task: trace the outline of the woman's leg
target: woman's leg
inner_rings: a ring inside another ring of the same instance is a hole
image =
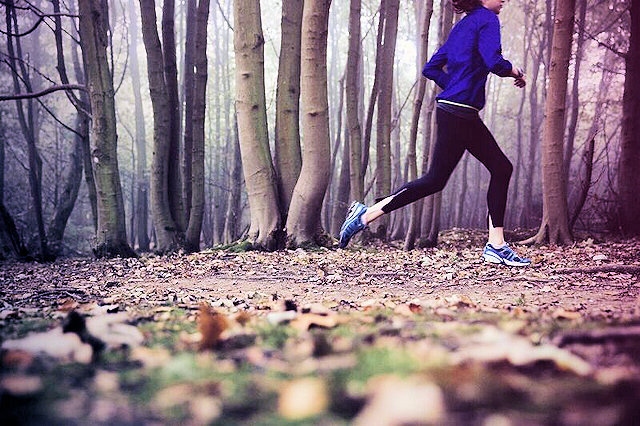
[[[436,107],[437,121],[437,137],[435,143],[433,155],[429,171],[421,177],[405,184],[389,196],[383,199],[367,209],[366,213],[362,217],[362,221],[367,224],[386,213],[396,210],[413,202],[442,190],[466,149],[464,142],[469,136],[465,130],[468,129],[467,121]]]
[[[500,148],[491,133],[482,122],[478,120],[473,126],[476,137],[469,140],[466,149],[485,166],[491,175],[487,196],[490,224],[490,232],[493,228],[495,236],[500,238],[501,230],[504,225],[504,221],[509,183],[513,168],[512,164]]]

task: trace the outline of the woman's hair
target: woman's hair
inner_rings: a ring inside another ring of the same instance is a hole
[[[453,7],[456,13],[463,13],[468,12],[482,5],[481,0],[452,0]]]

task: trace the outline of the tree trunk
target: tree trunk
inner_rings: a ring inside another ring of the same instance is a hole
[[[545,104],[545,124],[542,153],[543,211],[543,218],[539,231],[532,239],[537,243],[542,243],[548,240],[552,244],[566,244],[572,242],[572,237],[569,229],[566,187],[563,177],[563,147],[567,86],[568,69],[571,52],[575,7],[575,0],[558,0],[556,7],[556,14],[554,26],[547,98]]]
[[[169,141],[168,174],[168,196],[171,213],[179,232],[184,233],[187,225],[187,218],[185,214],[185,203],[183,192],[181,168],[180,129],[180,114],[175,34],[175,0],[164,0],[162,20],[162,45],[164,64],[164,75],[169,113]]]
[[[36,224],[39,246],[39,258],[43,260],[49,259],[49,253],[43,215],[42,194],[42,161],[37,146],[37,109],[32,99],[25,100],[26,110],[21,99],[16,99],[16,106],[21,130],[27,144],[29,171],[29,184]],[[27,93],[33,92],[30,74],[23,59],[22,47],[19,38],[12,35],[19,33],[18,22],[12,0],[6,4],[6,18],[8,59],[11,69],[16,71],[12,73],[14,93],[21,93],[21,81]]]
[[[523,153],[524,149],[524,109],[527,97],[527,89],[521,90],[521,96],[516,119],[516,161],[514,166],[513,179],[513,184],[510,185],[508,199],[513,207],[508,209],[508,215],[510,223],[517,223],[517,217],[520,211],[518,207],[522,195],[521,186],[521,175],[523,171],[524,161],[524,157]],[[523,48],[524,54],[523,65],[523,69],[528,72],[529,57],[532,49],[532,43],[534,32],[532,28],[535,24],[535,15],[532,11],[530,3],[524,5],[525,18],[524,27],[524,33],[528,35],[523,38]],[[531,87],[531,81],[528,86]]]
[[[93,166],[91,157],[90,136],[89,122],[90,118],[86,113],[91,113],[91,104],[87,92],[81,92],[79,99],[79,105],[83,111],[84,115],[84,119],[87,123],[84,127],[86,131],[82,139],[82,157],[84,176],[91,208],[94,231],[97,233],[98,226],[97,199],[97,193],[93,171]],[[79,84],[85,84],[85,74],[84,67],[81,65],[78,53],[78,46],[74,45],[71,51],[75,76]]]
[[[371,137],[375,107],[379,93],[381,61],[383,54],[383,40],[385,21],[386,0],[381,0],[380,3],[376,45],[376,55],[374,77],[373,83],[365,120],[365,124],[363,140],[362,159],[362,164],[361,168],[363,179],[368,166],[370,153]]]
[[[640,235],[640,197],[638,197],[638,188],[640,188],[640,174],[637,169],[640,164],[640,92],[637,81],[640,76],[640,2],[633,0],[630,4],[630,13],[631,19],[629,47],[625,59],[626,68],[623,101],[623,109],[621,143],[618,170],[618,210],[620,231],[625,235],[635,236]]]
[[[567,135],[567,139],[564,150],[563,167],[563,179],[566,185],[568,185],[577,127],[580,108],[579,97],[579,86],[581,65],[584,51],[585,38],[585,34],[587,0],[578,0],[579,14],[579,25],[577,37],[577,43],[575,55],[575,59],[574,74],[572,83],[571,98],[571,112],[569,119]]]
[[[231,167],[230,190],[228,194],[227,208],[225,217],[224,234],[223,242],[229,244],[237,240],[239,233],[239,226],[242,213],[241,204],[242,163],[239,141],[236,136],[233,142],[233,155]]]
[[[349,187],[343,185],[344,183],[340,180],[336,186],[340,186],[347,194],[338,193],[334,196],[333,185],[334,177],[337,173],[339,179],[343,176],[337,171],[338,159],[338,155],[341,151],[343,128],[343,114],[345,86],[345,73],[343,76],[339,79],[337,91],[339,94],[339,99],[337,103],[328,98],[328,104],[335,105],[335,135],[333,145],[330,150],[331,154],[331,158],[329,172],[329,178],[325,195],[327,202],[323,203],[323,210],[322,221],[324,228],[334,235],[339,234],[339,229],[334,229],[342,224],[343,220],[339,219],[334,226],[334,219],[342,215],[343,219],[347,212]],[[331,122],[331,114],[329,114],[329,119]],[[337,201],[341,199],[344,201]]]
[[[292,247],[311,245],[328,245],[328,239],[321,227],[321,217],[322,205],[329,178],[330,162],[330,143],[327,86],[327,41],[330,0],[305,0],[302,25],[301,95],[304,100],[303,104],[302,125],[305,141],[302,153],[302,169],[294,191],[287,221],[287,246]]]
[[[12,217],[7,210],[4,204],[4,186],[5,148],[6,138],[4,125],[2,119],[2,113],[0,110],[0,261],[10,257],[26,257],[28,253],[22,242]]]
[[[187,249],[191,251],[198,251],[203,220],[205,196],[204,192],[205,180],[204,160],[205,152],[205,120],[207,73],[207,57],[206,53],[207,39],[207,26],[210,1],[206,0],[199,0],[196,19],[195,54],[194,59],[195,69],[193,110],[193,118],[191,123],[186,123],[187,127],[191,124],[193,132],[192,156],[192,184],[190,205],[191,205],[186,238]]]
[[[349,205],[350,186],[350,163],[349,158],[350,154],[350,139],[348,134],[346,134],[344,139],[345,139],[344,147],[342,151],[342,159],[338,176],[338,182],[332,210],[332,217],[330,222],[332,235],[338,235]]]
[[[299,117],[300,92],[301,34],[302,17],[304,0],[282,0],[282,34],[278,73],[276,97],[275,152],[274,160],[278,182],[279,203],[282,217],[285,221],[289,207],[293,191],[301,170],[301,157]]]
[[[80,36],[92,110],[92,154],[98,199],[98,230],[94,252],[97,257],[131,257],[136,255],[127,243],[124,206],[118,168],[116,122],[114,91],[111,73],[107,61],[107,22],[108,12],[106,3],[87,0],[79,0]]]
[[[132,83],[134,102],[135,126],[135,151],[136,155],[135,182],[135,211],[132,213],[134,217],[135,231],[139,250],[144,251],[149,251],[148,220],[148,178],[146,166],[147,161],[146,157],[146,140],[145,121],[140,88],[140,74],[138,60],[138,18],[135,8],[135,0],[129,0],[129,12],[131,36],[130,47],[130,72]]]
[[[184,197],[184,206],[186,219],[190,217],[192,190],[193,161],[192,157],[193,149],[193,135],[194,131],[193,124],[194,92],[195,65],[196,45],[196,38],[197,0],[186,0],[186,22],[189,24],[186,26],[184,48],[183,86],[184,106],[184,124],[182,154],[182,193]]]
[[[530,133],[528,153],[526,157],[529,161],[526,165],[526,173],[524,179],[522,202],[522,208],[519,222],[521,226],[528,227],[533,226],[533,216],[532,205],[535,174],[540,162],[536,161],[538,154],[538,147],[540,143],[540,132],[541,120],[539,116],[539,111],[540,107],[538,97],[538,82],[540,74],[540,66],[544,63],[545,51],[548,45],[548,41],[551,37],[552,28],[543,25],[543,36],[532,58],[532,71],[529,86]]]
[[[160,41],[157,33],[155,6],[154,0],[140,0],[143,39],[146,51],[150,95],[153,109],[154,123],[153,153],[150,178],[151,198],[151,209],[157,242],[155,250],[161,254],[178,250],[184,243],[184,234],[174,220],[169,199],[170,186],[169,163],[177,160],[171,157],[171,113],[164,73],[164,60]]]
[[[407,155],[408,167],[407,181],[415,180],[418,176],[417,159],[417,141],[420,118],[423,114],[423,103],[426,91],[427,79],[422,76],[420,67],[418,67],[417,73],[418,85],[415,96],[410,130],[408,151]],[[404,250],[412,250],[415,246],[415,242],[419,232],[420,226],[420,221],[423,203],[419,201],[410,206],[409,221],[404,242]],[[423,9],[420,34],[420,47],[418,54],[420,62],[424,62],[427,57],[428,51],[430,22],[433,11],[433,0],[428,0]]]
[[[384,28],[383,47],[381,55],[379,74],[380,84],[378,99],[378,113],[376,131],[376,197],[383,197],[391,192],[391,112],[393,96],[393,70],[398,23],[399,0],[385,0],[385,9],[381,12],[384,16]],[[379,238],[386,240],[389,221],[388,216],[384,216],[372,226],[372,232]]]
[[[259,0],[234,0],[234,46],[236,62],[236,107],[238,123],[238,129],[244,174],[251,212],[251,222],[248,238],[250,243],[257,249],[274,250],[279,248],[281,239],[281,219],[278,207],[277,184],[269,146],[266,108],[264,74],[264,41],[262,30],[260,4]]]
[[[584,169],[584,173],[580,175],[580,185],[578,188],[579,194],[570,218],[570,230],[573,230],[588,196],[588,192],[592,184],[593,162],[595,146],[595,138],[600,131],[602,116],[607,105],[606,100],[613,74],[610,70],[615,69],[613,65],[614,53],[606,49],[602,63],[602,74],[595,104],[594,114],[591,126],[587,134],[588,135],[583,152],[582,161]]]
[[[75,129],[77,133],[74,137],[74,143],[70,153],[66,174],[64,178],[63,189],[58,202],[52,219],[49,225],[47,237],[51,254],[55,256],[61,254],[64,233],[69,218],[74,208],[82,180],[83,172],[82,153],[83,155],[83,135],[87,135],[89,131],[88,120],[82,113],[77,113]]]
[[[432,195],[428,206],[431,208],[426,210],[430,218],[429,225],[429,231],[426,240],[423,244],[429,247],[436,247],[438,240],[438,236],[440,228],[440,211],[442,199],[442,193],[440,192]],[[453,7],[450,2],[443,0],[441,3],[441,23],[439,31],[439,39],[442,44],[446,41],[453,25]],[[431,141],[435,140],[436,130],[435,113],[431,128],[432,134]],[[432,142],[430,149],[432,149],[434,144]],[[430,153],[430,160],[431,162],[432,153]]]
[[[359,70],[361,59],[361,47],[360,43],[361,33],[361,0],[350,0],[349,29],[349,40],[347,60],[345,96],[349,146],[348,158],[343,161],[349,161],[350,181],[350,199],[362,201],[364,197],[364,175],[362,169],[362,129],[359,117],[360,106],[359,101],[360,97]]]

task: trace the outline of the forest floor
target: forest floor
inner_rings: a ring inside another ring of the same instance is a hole
[[[47,264],[0,262],[0,424],[113,424],[390,425],[413,424],[516,425],[640,424],[640,240],[582,240],[569,247],[516,247],[519,252],[535,261],[528,269],[487,265],[480,260],[483,232],[455,230],[442,233],[438,248],[404,251],[392,245],[354,246],[346,250],[288,251],[270,253],[211,250],[191,255],[105,260],[72,257]]]

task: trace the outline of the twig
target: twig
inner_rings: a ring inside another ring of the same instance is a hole
[[[22,93],[10,95],[0,95],[0,101],[27,99],[37,98],[57,91],[64,90],[79,90],[86,91],[86,87],[84,85],[70,84],[65,85],[58,85],[50,87],[39,92]]]
[[[575,273],[590,274],[602,272],[612,272],[621,273],[636,274],[640,274],[640,265],[604,265],[600,266],[581,268],[561,268],[553,271],[558,274],[570,274]]]
[[[601,330],[594,330],[582,332],[575,332],[561,335],[553,339],[554,344],[560,347],[571,344],[581,343],[590,344],[599,344],[609,340],[619,340],[631,338],[636,339],[640,337],[640,326],[634,326],[630,327],[617,327]]]

